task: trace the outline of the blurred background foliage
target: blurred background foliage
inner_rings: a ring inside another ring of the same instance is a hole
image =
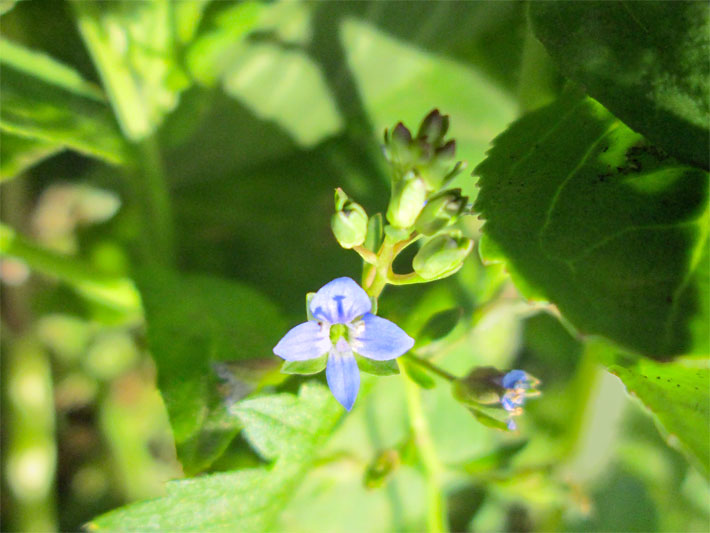
[[[229,415],[229,403],[256,390],[296,392],[304,379],[279,377],[270,349],[288,327],[303,320],[303,296],[338,275],[359,278],[360,258],[339,248],[329,229],[334,187],[342,187],[371,213],[386,210],[389,176],[380,147],[382,131],[400,120],[413,127],[433,107],[449,115],[459,157],[469,164],[454,184],[474,199],[478,191],[470,170],[483,161],[490,142],[521,114],[553,102],[566,83],[532,33],[524,2],[237,2],[198,0],[91,2],[2,1],[0,147],[2,221],[27,239],[16,242],[24,260],[2,257],[2,531],[76,530],[98,515],[128,503],[166,495],[165,481],[207,472],[226,472],[260,466],[273,457],[244,417]],[[387,289],[378,311],[416,337],[434,313],[456,309],[454,325],[417,351],[460,377],[477,365],[524,369],[542,380],[544,394],[527,406],[519,434],[505,434],[480,424],[437,377],[422,377],[424,410],[443,470],[450,529],[461,531],[708,531],[710,496],[703,465],[685,459],[672,435],[597,362],[608,347],[578,336],[553,306],[525,302],[500,264],[484,266],[474,252],[458,275],[436,284]],[[323,415],[318,424],[326,437],[290,497],[279,496],[273,529],[289,531],[400,531],[424,529],[426,488],[410,432],[402,378],[363,378],[363,393],[351,415]],[[469,216],[460,227],[478,242],[481,221]],[[230,374],[213,366],[219,361],[241,361]],[[708,425],[706,406],[687,422]],[[386,474],[370,474],[380,456]],[[706,358],[687,363],[706,370]]]

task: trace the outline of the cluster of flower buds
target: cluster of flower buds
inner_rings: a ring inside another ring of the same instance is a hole
[[[522,408],[527,398],[536,396],[541,393],[535,388],[540,384],[539,380],[526,372],[518,369],[504,372],[492,367],[478,367],[465,377],[454,381],[454,395],[472,411],[482,422],[486,419],[493,425],[504,424],[510,432],[518,429],[513,418],[522,414]]]
[[[461,195],[461,189],[447,188],[453,179],[464,167],[462,162],[454,163],[456,145],[454,140],[445,139],[450,119],[435,109],[426,116],[420,126],[416,137],[400,122],[389,132],[385,131],[384,153],[392,169],[392,192],[386,216],[391,226],[407,234],[415,230],[419,234],[430,238],[421,248],[414,261],[414,270],[424,280],[440,279],[456,272],[474,245],[471,240],[462,236],[461,232],[450,228],[461,215],[465,214],[468,207],[468,197]]]

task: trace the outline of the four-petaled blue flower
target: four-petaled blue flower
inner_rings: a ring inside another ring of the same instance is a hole
[[[539,391],[533,389],[540,382],[536,378],[521,370],[516,369],[509,372],[502,377],[501,384],[506,391],[501,398],[500,402],[504,409],[510,413],[507,423],[508,430],[514,431],[517,427],[512,417],[522,414],[522,406],[527,397],[539,395]]]
[[[327,354],[326,378],[333,395],[348,412],[352,407],[359,391],[360,377],[354,353],[376,361],[390,360],[405,354],[414,344],[414,340],[395,324],[371,313],[372,304],[366,292],[354,281],[347,277],[341,277],[330,282],[321,288],[310,301],[309,307],[313,320],[297,325],[288,332],[273,349],[274,354],[288,361],[302,361],[317,358]]]

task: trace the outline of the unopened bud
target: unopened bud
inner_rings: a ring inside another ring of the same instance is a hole
[[[430,198],[417,219],[415,226],[416,230],[425,235],[433,235],[447,226],[453,223],[466,207],[468,198],[461,195],[461,189],[451,189],[453,190],[444,191]]]
[[[442,146],[435,151],[435,157],[439,160],[443,162],[447,162],[454,158],[456,149],[456,141],[452,139]]]
[[[413,226],[423,207],[426,199],[427,189],[425,182],[420,178],[412,173],[409,174],[393,184],[392,196],[387,211],[387,219],[394,226],[398,228],[409,228]]]
[[[338,188],[335,192],[335,203],[336,211],[331,220],[331,227],[334,235],[340,245],[344,248],[348,249],[363,244],[367,234],[368,218],[364,209],[358,204],[350,200],[348,196],[342,189]]]
[[[468,405],[490,405],[498,403],[505,391],[500,382],[504,373],[493,367],[477,367],[465,377],[456,380],[453,384],[453,393],[455,398],[461,402]]]
[[[411,142],[412,138],[411,133],[404,125],[401,121],[395,127],[392,132],[392,141],[403,147],[408,146]]]
[[[449,126],[449,117],[441,115],[438,109],[434,109],[424,118],[420,126],[417,137],[421,139],[425,139],[434,146],[438,145],[445,135]]]
[[[461,236],[460,232],[440,235],[433,238],[424,244],[413,259],[413,270],[426,280],[440,279],[455,273],[462,266],[465,259],[472,249],[474,241]]]

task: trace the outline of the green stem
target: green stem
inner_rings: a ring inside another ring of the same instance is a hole
[[[427,499],[427,530],[431,533],[444,532],[448,530],[446,522],[446,502],[442,487],[443,466],[438,457],[431,435],[421,400],[421,392],[419,386],[407,377],[403,371],[407,407],[417,449],[425,475]]]
[[[429,361],[424,359],[417,356],[412,353],[408,353],[404,355],[405,359],[412,361],[418,365],[423,367],[446,380],[452,382],[458,379],[457,377],[435,365]]]
[[[73,2],[73,6],[77,15],[78,28],[101,79],[119,125],[125,137],[132,143],[134,164],[127,170],[135,191],[134,196],[140,204],[143,215],[143,226],[141,235],[145,260],[150,263],[168,265],[174,261],[174,235],[171,205],[159,149],[153,134],[154,125],[151,120],[148,104],[135,80],[134,71],[123,55],[117,52],[112,45],[99,8],[93,2]]]
[[[395,285],[407,285],[411,284],[424,283],[432,280],[423,279],[417,272],[413,272],[406,274],[397,274],[393,272],[390,267],[390,271],[388,273],[388,283]]]
[[[89,266],[71,257],[58,254],[35,245],[16,233],[12,228],[0,223],[0,256],[10,256],[20,259],[33,269],[44,274],[58,278],[72,286],[80,293],[90,299],[129,314],[139,314],[141,310],[140,296],[132,281],[127,278],[119,278],[105,275],[94,270]]]
[[[351,249],[357,252],[366,263],[373,265],[377,264],[377,255],[373,252],[361,245],[360,246],[356,246]]]
[[[447,532],[446,517],[446,502],[442,487],[443,466],[439,460],[429,429],[422,405],[419,386],[402,372],[405,383],[406,398],[409,417],[422,466],[424,470],[427,489],[427,530],[431,533]],[[397,254],[420,237],[415,232],[408,239],[400,241],[386,233],[384,241],[376,257],[376,261],[370,270],[366,269],[364,275],[365,280],[364,285],[369,297],[377,299],[386,285],[392,282],[392,264]],[[449,381],[457,378],[413,355],[407,355],[408,359],[416,362]]]
[[[388,282],[388,273],[395,256],[395,247],[397,244],[389,235],[385,235],[384,241],[377,255],[374,267],[374,274],[371,270],[370,274],[371,280],[366,280],[365,290],[371,298],[378,298]]]

